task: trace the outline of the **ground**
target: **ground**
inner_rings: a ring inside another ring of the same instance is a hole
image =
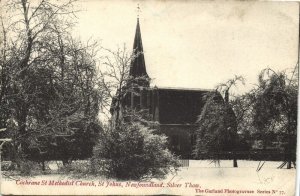
[[[126,194],[166,194],[189,195],[282,195],[290,196],[295,195],[296,169],[276,169],[282,162],[276,162],[266,161],[261,170],[257,172],[258,161],[238,161],[238,168],[232,168],[232,161],[225,160],[220,162],[220,166],[207,160],[197,161],[193,160],[189,162],[189,167],[181,167],[177,174],[170,174],[164,179],[154,179],[140,182],[128,181],[119,181],[112,179],[105,179],[101,177],[92,177],[81,179],[72,178],[68,175],[63,176],[56,174],[40,175],[28,178],[13,176],[14,179],[19,179],[19,181],[7,178],[2,182],[2,193],[9,193],[20,194],[24,193],[31,194],[45,193],[50,194]],[[53,171],[57,168],[56,163],[53,162],[48,165]]]

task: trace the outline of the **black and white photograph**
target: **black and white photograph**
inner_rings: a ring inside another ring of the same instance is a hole
[[[230,195],[293,196],[299,194],[299,179],[297,175],[297,125],[298,115],[300,2],[265,1],[151,0],[0,0],[0,195],[206,195],[211,196]]]

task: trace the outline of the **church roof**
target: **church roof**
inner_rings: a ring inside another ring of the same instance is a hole
[[[139,77],[145,77],[149,78],[149,77],[146,71],[145,61],[144,57],[142,40],[140,26],[139,21],[139,17],[137,20],[136,30],[133,47],[133,54],[135,58],[132,60],[130,68],[130,76],[133,76],[134,78]]]
[[[197,88],[192,88],[180,87],[176,87],[160,86],[155,86],[153,87],[152,88],[152,89],[165,90],[183,91],[195,91],[210,92],[215,91],[215,89],[211,89]]]

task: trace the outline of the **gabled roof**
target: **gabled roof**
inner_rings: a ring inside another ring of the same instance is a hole
[[[167,90],[182,91],[197,91],[201,92],[199,91],[206,92],[212,92],[216,90],[212,89],[208,89],[198,88],[194,88],[178,87],[173,87],[159,86],[155,86],[151,88],[154,88],[152,89],[163,90]]]

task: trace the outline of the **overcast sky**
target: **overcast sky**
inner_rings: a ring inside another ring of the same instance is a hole
[[[136,25],[137,11],[137,3],[141,6],[140,23],[147,70],[150,77],[154,78],[153,85],[175,87],[200,88],[214,88],[217,84],[225,81],[236,75],[243,75],[246,79],[247,84],[246,89],[251,88],[251,84],[256,83],[258,72],[264,68],[269,67],[275,70],[292,69],[296,65],[298,52],[298,3],[276,2],[252,2],[188,1],[119,1],[81,0],[78,5],[82,11],[78,14],[78,23],[75,30],[85,41],[90,37],[101,40],[103,46],[114,50],[125,43],[129,49],[132,49]]]

